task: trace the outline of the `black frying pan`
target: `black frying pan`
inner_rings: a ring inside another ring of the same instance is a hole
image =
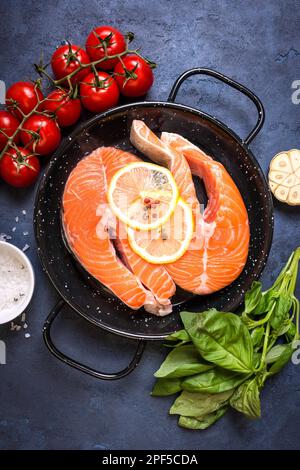
[[[124,105],[96,116],[79,126],[54,154],[44,177],[41,182],[36,196],[34,222],[35,232],[40,258],[45,271],[62,298],[50,313],[45,323],[43,331],[46,344],[50,351],[60,360],[92,376],[103,379],[117,379],[123,377],[132,371],[140,361],[145,345],[145,340],[162,340],[169,334],[181,328],[180,319],[178,313],[184,301],[184,308],[199,311],[214,307],[221,310],[230,311],[236,309],[242,302],[245,290],[249,289],[253,281],[259,277],[265,265],[270,248],[273,231],[273,211],[272,200],[268,186],[260,166],[248,147],[263,125],[264,111],[261,102],[249,89],[219,73],[209,69],[197,68],[186,72],[177,79],[166,102],[142,102]],[[145,312],[133,312],[115,297],[104,292],[102,286],[81,269],[65,244],[62,236],[60,219],[62,195],[66,181],[71,171],[82,157],[101,145],[114,146],[136,153],[129,140],[129,131],[133,119],[142,119],[154,132],[159,133],[163,131],[181,134],[224,165],[232,176],[242,195],[248,211],[251,234],[249,257],[244,270],[237,280],[229,286],[214,294],[207,296],[196,296],[192,298],[184,293],[178,298],[172,314],[163,318],[151,316]],[[56,348],[52,341],[50,333],[52,323],[65,303],[87,320],[99,327],[116,334],[130,338],[140,340],[133,359],[127,368],[118,373],[108,374],[94,370],[70,358]],[[174,102],[179,88],[185,79],[194,74],[205,74],[216,78],[236,89],[251,99],[258,111],[258,119],[254,128],[247,138],[243,141],[227,126],[201,111]]]

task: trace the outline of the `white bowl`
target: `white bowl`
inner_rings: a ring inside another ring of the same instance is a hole
[[[0,324],[4,324],[15,319],[17,317],[24,312],[30,301],[32,297],[34,289],[35,281],[34,272],[31,263],[28,258],[20,249],[13,245],[7,242],[0,241],[0,252],[9,254],[13,256],[19,260],[23,264],[27,267],[29,280],[29,287],[26,293],[21,302],[16,303],[13,308],[0,312]]]

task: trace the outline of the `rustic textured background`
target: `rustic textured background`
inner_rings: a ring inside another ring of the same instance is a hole
[[[50,355],[43,344],[41,333],[43,321],[58,297],[40,268],[35,247],[32,225],[34,190],[14,190],[0,182],[0,232],[11,234],[13,243],[22,248],[27,243],[31,246],[27,252],[36,270],[36,289],[33,301],[27,311],[28,329],[13,333],[5,327],[0,327],[0,338],[7,343],[7,365],[0,366],[0,448],[5,449],[164,449],[236,449],[299,448],[300,398],[300,366],[289,365],[280,376],[269,381],[262,395],[262,421],[251,422],[231,411],[208,431],[191,432],[178,428],[175,417],[169,417],[167,411],[172,399],[150,398],[149,393],[153,383],[152,375],[164,357],[165,351],[159,343],[149,344],[141,364],[134,373],[122,381],[109,383],[95,380],[65,366]],[[266,121],[263,130],[250,146],[265,171],[272,156],[279,151],[299,147],[300,105],[291,104],[292,82],[300,78],[299,1],[236,1],[162,0],[142,1],[52,0],[42,1],[0,0],[0,77],[8,86],[18,80],[33,77],[31,63],[38,60],[41,50],[48,59],[58,43],[65,38],[82,45],[93,26],[107,23],[136,33],[136,44],[142,45],[143,52],[158,63],[155,83],[148,98],[164,100],[178,74],[191,67],[201,66],[214,68],[240,81],[257,93],[266,107]],[[133,342],[104,333],[68,312],[63,320],[59,320],[55,329],[57,343],[67,352],[101,369],[116,370],[126,365],[134,349]],[[193,78],[181,89],[178,101],[206,111],[228,124],[243,138],[255,122],[255,111],[246,98],[209,78]],[[263,277],[265,284],[269,285],[293,249],[300,244],[300,210],[275,204],[275,234],[273,246]],[[24,333],[29,332],[32,336],[26,340]]]

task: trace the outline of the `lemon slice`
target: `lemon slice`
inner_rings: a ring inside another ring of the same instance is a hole
[[[129,164],[117,171],[111,180],[108,190],[108,199],[111,209],[118,218],[130,227],[141,230],[151,230],[157,228],[165,223],[171,216],[177,204],[179,195],[177,186],[171,172],[167,169],[158,165],[146,162],[135,162]]]
[[[172,263],[184,255],[187,249],[193,236],[194,224],[192,211],[190,207],[180,198],[174,212],[168,221],[163,225],[153,230],[147,231],[140,231],[127,227],[128,239],[132,250],[142,258],[150,263],[157,264],[165,264]]]
[[[296,149],[291,149],[293,150],[279,153],[271,160],[269,174],[269,184],[272,192],[279,201],[292,205],[300,205],[300,151]]]

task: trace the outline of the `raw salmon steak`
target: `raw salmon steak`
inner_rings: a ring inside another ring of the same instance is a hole
[[[63,196],[62,205],[63,211],[62,215],[64,232],[69,246],[76,258],[89,273],[109,289],[122,301],[132,309],[138,309],[144,306],[147,311],[158,315],[165,314],[165,310],[158,302],[150,291],[145,288],[140,280],[118,257],[109,236],[106,217],[102,216],[106,213],[107,206],[106,193],[106,179],[104,166],[101,157],[103,150],[98,149],[82,159],[72,171],[67,181]]]
[[[224,167],[179,135],[163,133],[161,140],[146,126],[144,122],[135,120],[132,125],[130,138],[132,143],[142,152],[155,162],[168,167],[173,174],[182,198],[192,206],[196,227],[196,236],[183,256],[174,263],[165,266],[177,285],[186,290],[200,295],[212,293],[228,285],[238,277],[245,265],[248,253],[250,233],[247,212],[241,196],[235,184]],[[197,199],[191,173],[203,179],[209,201],[202,217]]]
[[[191,275],[188,281],[189,289],[197,293],[211,293],[217,291],[230,284],[240,275],[246,263],[249,249],[250,233],[248,215],[240,192],[229,174],[221,163],[214,160],[181,136],[176,134],[162,133],[161,140],[183,155],[191,168],[192,174],[202,179],[205,186],[208,198],[208,203],[203,215],[204,237],[204,242],[202,250],[202,262],[200,275]]]
[[[176,288],[175,284],[171,277],[168,273],[164,266],[150,264],[134,252],[131,248],[128,241],[126,228],[123,222],[114,219],[116,223],[114,238],[117,249],[120,254],[123,261],[134,274],[139,278],[143,285],[150,290],[159,304],[161,304],[160,315],[171,313],[172,309],[170,298],[175,294]],[[104,165],[107,184],[108,186],[113,175],[120,169],[128,164],[141,160],[133,154],[115,148],[107,147],[98,149]]]

